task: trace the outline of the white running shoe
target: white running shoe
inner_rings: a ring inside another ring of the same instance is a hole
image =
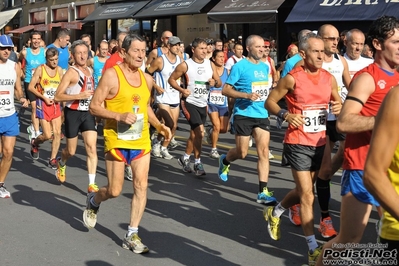
[[[173,156],[169,154],[168,149],[163,149],[161,148],[160,154],[162,158],[169,160],[174,158]]]
[[[152,148],[151,154],[155,157],[162,157],[161,154],[161,143],[157,143],[153,145]]]
[[[131,166],[129,165],[125,165],[125,169],[124,174],[125,178],[131,181],[133,180],[133,176]]]
[[[7,187],[1,186],[0,189],[0,198],[10,198],[10,192],[5,188]]]
[[[274,159],[275,158],[273,154],[272,155],[272,151],[269,150],[269,159]]]
[[[253,139],[251,135],[249,141],[248,146],[251,147],[252,147],[253,143]]]

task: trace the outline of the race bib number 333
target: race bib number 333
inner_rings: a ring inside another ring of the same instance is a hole
[[[318,104],[316,105],[305,105],[304,104],[302,113],[305,117],[304,119],[306,123],[303,126],[304,132],[311,133],[321,132],[326,130],[326,126],[328,111],[328,104]]]

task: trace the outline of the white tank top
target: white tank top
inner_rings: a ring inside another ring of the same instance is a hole
[[[163,61],[163,68],[160,72],[155,72],[155,78],[156,84],[166,91],[160,95],[156,95],[156,102],[163,104],[179,104],[180,100],[180,92],[169,85],[168,80],[171,74],[175,69],[181,62],[180,56],[176,56],[176,63],[171,63],[164,53],[161,57]],[[180,86],[180,79],[177,81]]]
[[[213,75],[213,72],[210,61],[209,59],[205,59],[201,64],[197,63],[191,58],[185,61],[187,65],[188,69],[186,73],[187,79],[187,89],[189,89],[191,93],[186,99],[187,102],[194,105],[198,107],[206,107],[209,93],[210,89],[209,83],[209,79],[211,79]]]
[[[0,64],[0,74],[1,72],[0,79],[0,117],[7,117],[13,115],[16,111],[15,112],[14,96],[15,84],[17,76],[15,69],[15,62],[7,59],[6,63]]]
[[[353,60],[348,57],[346,53],[345,52],[344,57],[348,63],[349,73],[352,79],[355,73],[366,67],[372,63],[374,62],[374,60],[369,58],[367,58],[360,56],[357,60]]]
[[[339,58],[338,60],[334,54],[333,60],[330,62],[323,62],[322,67],[324,69],[334,76],[337,82],[338,88],[338,92],[341,97],[341,98],[343,102],[346,97],[347,93],[347,91],[343,83],[343,76],[344,66],[340,59]],[[329,112],[327,120],[332,121],[336,120],[336,116],[330,113]],[[345,97],[342,96],[344,95]]]
[[[79,75],[79,81],[74,85],[66,89],[66,94],[71,95],[79,94],[81,92],[87,90],[94,90],[94,79],[92,75],[92,70],[88,67],[90,74],[91,72],[91,76],[86,76],[82,71],[77,68],[73,66],[69,67],[77,71]],[[81,111],[88,111],[92,96],[88,99],[76,100],[66,102],[66,106],[71,109]]]

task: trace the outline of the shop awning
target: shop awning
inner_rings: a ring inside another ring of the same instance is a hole
[[[34,29],[34,26],[33,25],[30,25],[26,26],[19,28],[11,30],[7,32],[6,33],[6,34],[10,33],[17,34],[25,33],[26,32]]]
[[[131,18],[150,1],[139,1],[137,2],[128,2],[102,5],[98,7],[89,15],[82,21],[84,22],[101,20],[116,19]]]
[[[197,14],[202,13],[204,8],[211,0],[166,0],[168,1],[160,0],[153,0],[144,8],[141,11],[134,15],[134,18],[143,18],[158,17],[167,16]],[[205,11],[206,13],[209,9]]]
[[[399,3],[398,1],[363,1],[341,0],[298,0],[285,22],[291,23],[302,22],[317,22],[340,21],[369,21],[374,20],[383,15],[386,15],[398,17]]]
[[[61,26],[63,22],[59,22],[55,23],[43,24],[34,25],[34,30],[37,31],[49,31],[54,27],[61,27]]]
[[[0,12],[0,29],[4,28],[9,22],[12,18],[13,19],[17,12],[23,10],[19,8],[17,9],[9,10]]]
[[[278,9],[285,0],[265,0],[261,1],[245,0],[238,0],[234,1],[228,0],[221,0],[208,14],[208,21],[211,23],[274,23],[276,20],[276,14],[278,13]]]

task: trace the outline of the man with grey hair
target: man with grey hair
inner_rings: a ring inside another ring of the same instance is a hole
[[[346,51],[344,57],[348,63],[349,73],[352,78],[356,72],[369,65],[375,60],[368,58],[362,57],[361,54],[364,48],[365,40],[365,35],[361,30],[357,29],[353,29],[347,32],[345,41]]]
[[[263,216],[268,223],[268,233],[273,240],[280,240],[280,230],[281,216],[286,209],[296,204],[301,203],[300,212],[303,230],[309,250],[308,255],[309,265],[314,265],[321,251],[317,244],[314,232],[313,208],[314,196],[313,188],[315,179],[320,168],[326,142],[326,119],[330,103],[332,113],[339,114],[341,107],[341,99],[338,93],[337,83],[332,75],[322,68],[324,53],[324,43],[320,36],[313,34],[308,34],[299,42],[299,52],[305,64],[295,68],[280,80],[276,88],[272,90],[265,104],[265,108],[271,113],[288,122],[289,125],[284,138],[283,158],[290,165],[296,187],[288,193],[280,203],[274,207],[265,207]],[[277,102],[285,96],[289,110],[281,109]]]
[[[150,95],[154,82],[152,77],[142,71],[140,67],[145,58],[146,52],[146,40],[136,34],[127,34],[123,42],[121,52],[124,59],[122,63],[106,70],[99,83],[90,105],[90,113],[105,120],[104,129],[104,140],[105,158],[108,181],[107,185],[100,188],[97,193],[89,193],[87,197],[87,205],[83,215],[83,220],[86,227],[93,228],[97,221],[97,213],[101,203],[109,199],[119,196],[122,190],[124,179],[124,165],[128,164],[133,169],[133,182],[134,192],[130,210],[130,221],[127,233],[123,239],[122,248],[130,249],[135,253],[145,253],[149,251],[148,247],[142,243],[138,235],[138,227],[144,212],[147,200],[148,176],[150,164],[150,154],[151,146],[149,132],[149,124],[155,127],[158,132],[164,136],[166,141],[170,140],[171,134],[169,129],[158,120],[150,106]]]
[[[70,67],[62,78],[54,97],[55,101],[60,102],[65,102],[64,114],[65,124],[66,147],[62,150],[60,158],[57,158],[57,164],[56,177],[61,183],[65,182],[66,176],[66,161],[75,154],[78,141],[78,133],[81,132],[84,141],[87,157],[87,164],[89,181],[88,192],[94,192],[99,190],[95,183],[95,179],[98,160],[96,147],[97,137],[97,130],[94,116],[90,114],[89,109],[90,102],[94,91],[94,80],[92,70],[87,66],[87,62],[89,50],[89,46],[82,40],[76,40],[71,47],[71,54],[76,65]]]

